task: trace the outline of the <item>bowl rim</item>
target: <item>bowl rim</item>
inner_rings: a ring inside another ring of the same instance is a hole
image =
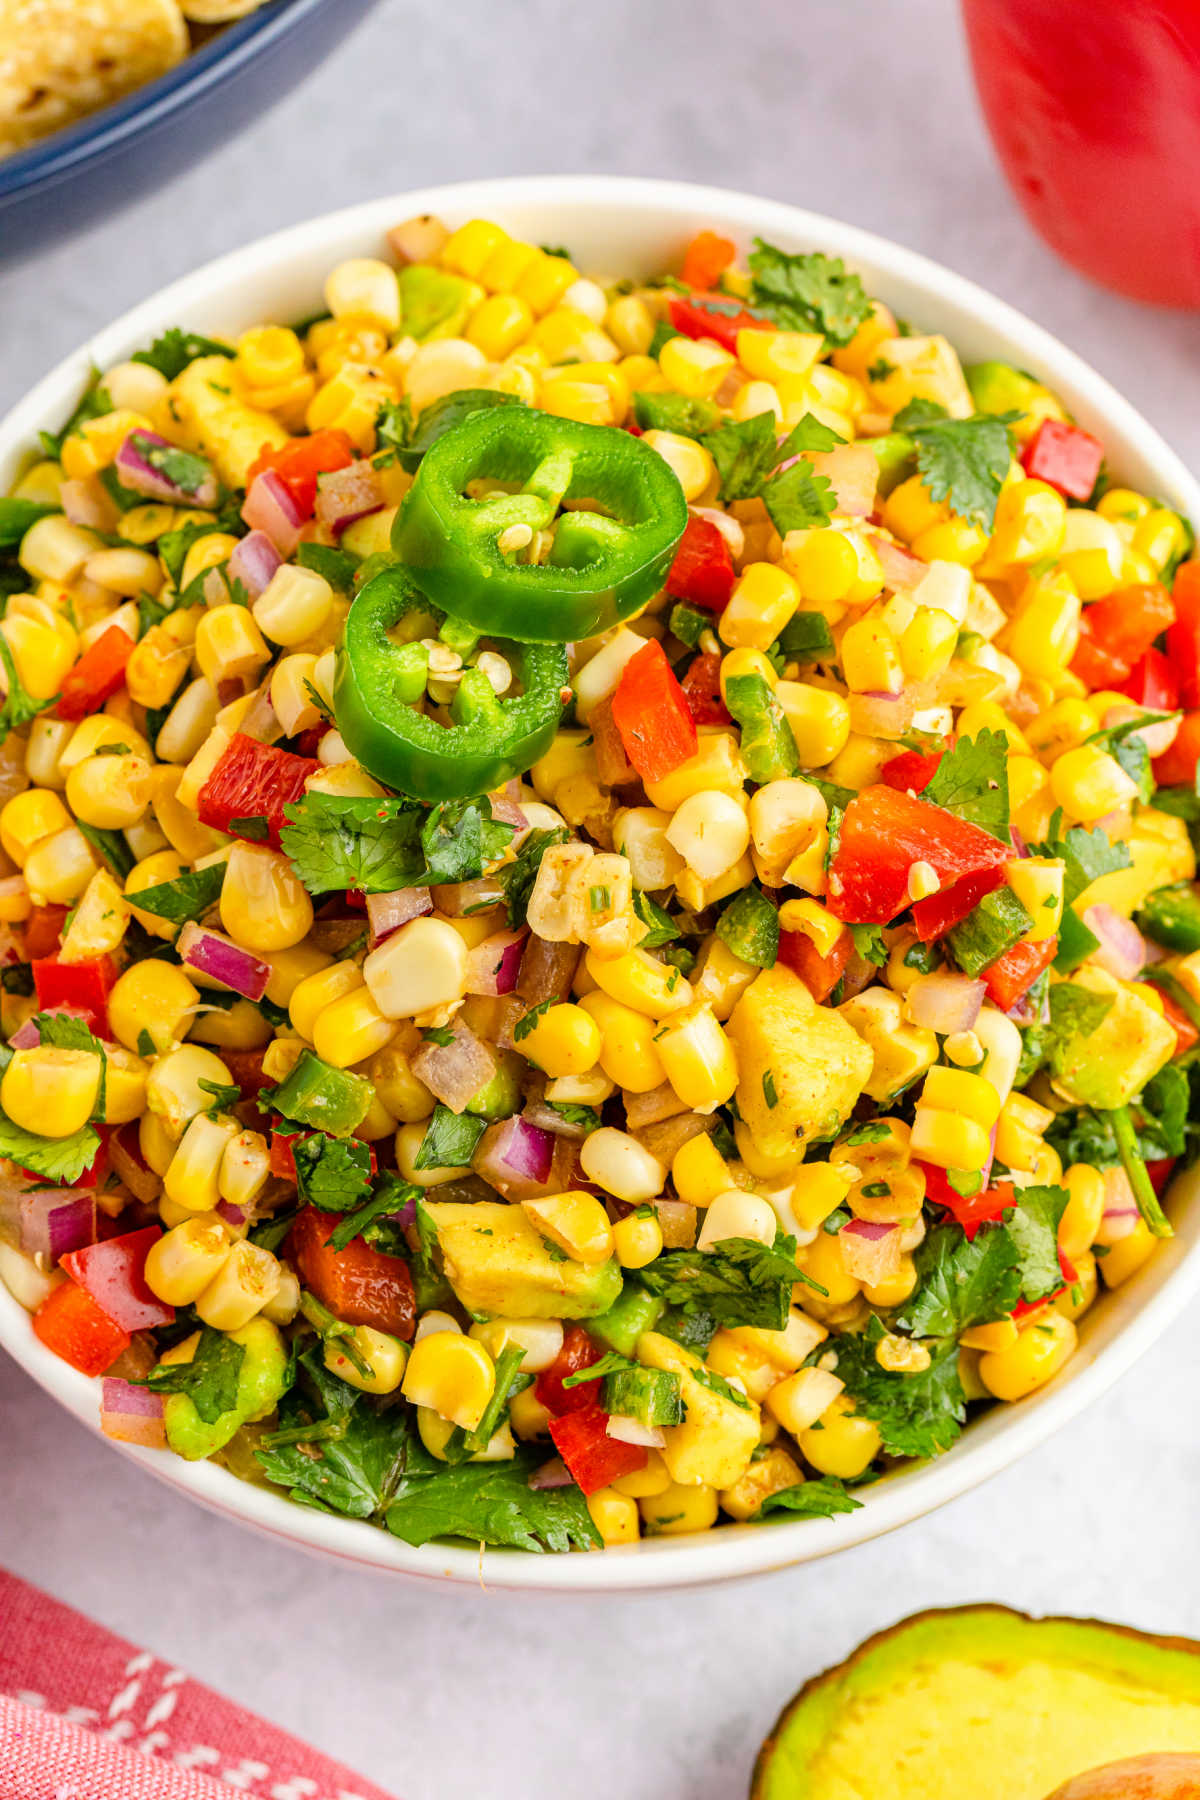
[[[304,20],[335,0],[270,0],[261,10],[230,22],[200,48],[189,51],[177,65],[121,98],[0,161],[0,208],[78,174],[86,164],[103,158],[143,132],[151,133],[176,113],[207,97],[211,91],[234,77]]]
[[[1172,1193],[1194,1219],[1124,1286],[1103,1298],[1104,1343],[1092,1343],[1086,1326],[1076,1356],[1058,1381],[1014,1408],[994,1408],[941,1460],[904,1469],[867,1489],[860,1510],[834,1518],[773,1522],[768,1529],[732,1523],[700,1536],[656,1539],[591,1555],[545,1555],[429,1544],[415,1549],[376,1526],[297,1506],[279,1490],[256,1487],[207,1462],[197,1463],[119,1443],[118,1448],[161,1480],[215,1511],[311,1551],[394,1574],[519,1590],[606,1593],[705,1585],[814,1560],[894,1530],[976,1486],[1043,1442],[1116,1381],[1181,1312],[1200,1286],[1200,1167],[1181,1175]],[[706,218],[745,237],[756,233],[817,248],[869,267],[874,288],[893,283],[922,291],[933,307],[964,312],[987,338],[1018,345],[1023,362],[1067,392],[1082,418],[1120,436],[1174,503],[1200,516],[1200,486],[1147,420],[1078,355],[1006,303],[960,275],[871,232],[787,204],[703,185],[636,177],[548,175],[500,178],[434,186],[371,200],[294,225],[218,258],[140,302],[53,368],[0,423],[0,482],[11,478],[41,425],[69,409],[90,364],[111,362],[171,322],[204,329],[206,313],[237,285],[347,239],[369,243],[399,219],[420,212],[439,212],[452,220],[566,206],[595,215],[643,216],[666,236]],[[0,1283],[0,1342],[33,1379],[99,1436],[96,1382],[70,1368],[32,1336],[28,1314]]]

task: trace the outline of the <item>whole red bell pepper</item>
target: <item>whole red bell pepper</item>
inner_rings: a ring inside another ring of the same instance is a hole
[[[553,1419],[549,1428],[551,1439],[573,1479],[585,1495],[593,1494],[618,1479],[643,1469],[647,1462],[647,1449],[607,1436],[608,1414],[599,1406],[592,1404]]]
[[[712,521],[691,513],[665,583],[667,592],[675,598],[716,613],[723,611],[731,596],[736,578],[731,552],[723,534]]]
[[[134,640],[120,626],[108,626],[65,675],[55,711],[57,718],[66,721],[78,721],[98,711],[124,683],[126,665],[134,648]]]
[[[339,1225],[339,1216],[305,1206],[298,1215],[289,1236],[290,1251],[304,1285],[342,1321],[355,1325],[367,1325],[409,1341],[414,1334],[417,1306],[409,1266],[402,1258],[377,1251],[360,1238],[354,1238],[342,1251],[329,1248],[328,1240]]]
[[[989,997],[1001,1011],[1008,1012],[1027,991],[1043,970],[1050,966],[1057,951],[1057,937],[1053,936],[1036,943],[1019,942],[999,957],[983,971],[982,976]]]
[[[846,929],[835,942],[828,954],[822,954],[808,934],[802,931],[780,931],[778,960],[797,974],[818,1003],[823,1002],[835,988],[843,973],[853,951],[854,943],[852,934]]]
[[[32,973],[39,1010],[73,1009],[81,1015],[94,1035],[105,1039],[110,1035],[107,1016],[107,999],[118,976],[115,965],[108,955],[73,963],[62,963],[56,953],[32,961]]]
[[[970,893],[968,909],[1003,879],[1002,866],[1012,856],[1011,848],[976,826],[942,808],[880,784],[863,789],[847,806],[841,825],[838,847],[830,866],[827,907],[847,923],[886,923],[912,904],[908,881],[913,863],[927,863],[939,880],[938,892],[917,903],[912,912],[919,934],[927,940],[958,920],[944,921]],[[939,908],[930,904],[938,899],[946,902]]]
[[[920,795],[933,779],[942,759],[943,752],[924,752],[909,750],[900,753],[884,764],[880,771],[880,779],[888,786],[898,791]]]
[[[706,290],[712,288],[733,261],[736,253],[736,246],[731,240],[706,229],[698,233],[689,244],[683,261],[681,279],[692,289]]]
[[[119,1328],[129,1332],[173,1323],[175,1308],[161,1301],[149,1288],[145,1279],[145,1265],[148,1252],[163,1234],[157,1225],[80,1248],[63,1256],[61,1266]]]
[[[319,476],[349,466],[354,459],[353,444],[345,432],[336,428],[328,428],[303,436],[294,438],[280,448],[264,448],[247,472],[246,487],[250,487],[257,476],[267,470],[274,470],[289,490],[301,511],[310,518],[314,512]]]
[[[86,1290],[69,1279],[51,1291],[33,1315],[32,1326],[35,1335],[52,1351],[84,1375],[98,1376],[108,1369],[131,1343],[131,1334],[113,1321]]]
[[[731,717],[722,697],[720,676],[722,657],[716,652],[697,655],[684,673],[681,685],[689,711],[696,725],[729,724]]]
[[[1020,460],[1028,476],[1045,482],[1065,496],[1081,501],[1087,500],[1093,491],[1104,457],[1104,447],[1100,440],[1080,428],[1049,417],[1043,421],[1025,446]]]
[[[736,352],[737,333],[743,329],[775,329],[771,321],[752,312],[724,295],[693,291],[688,297],[672,295],[668,304],[669,320],[676,331],[694,339],[712,338],[732,353]]]
[[[658,782],[697,752],[698,734],[682,689],[658,640],[650,639],[625,666],[612,699],[612,715],[629,760],[645,782]]]
[[[564,1328],[563,1342],[553,1362],[535,1378],[534,1396],[555,1417],[592,1407],[596,1404],[596,1386],[589,1382],[570,1387],[563,1387],[565,1378],[579,1373],[600,1359],[601,1353],[581,1324],[569,1323]]]
[[[319,761],[261,743],[243,733],[235,734],[200,791],[198,809],[201,821],[218,830],[255,841],[268,841],[277,850],[280,846],[279,832],[287,822],[284,807],[302,798],[308,778],[320,768]],[[261,819],[266,821],[266,839],[258,823]]]

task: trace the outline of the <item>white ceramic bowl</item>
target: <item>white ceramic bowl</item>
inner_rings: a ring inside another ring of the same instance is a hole
[[[567,244],[582,271],[615,277],[671,267],[696,229],[711,226],[745,245],[757,233],[791,251],[819,250],[843,257],[898,314],[947,335],[967,361],[993,357],[1013,362],[1047,381],[1086,427],[1098,433],[1120,478],[1200,519],[1200,487],[1149,424],[1071,351],[1001,301],[932,262],[866,232],[783,204],[691,185],[648,180],[566,176],[504,179],[428,189],[364,204],[288,230],[218,260],[140,304],[59,365],[0,425],[0,493],[16,479],[40,428],[58,428],[78,398],[91,364],[106,368],[171,325],[229,336],[259,321],[301,318],[319,306],[326,271],[345,256],[383,253],[386,228],[414,214],[433,211],[453,226],[477,215],[495,219],[521,239]],[[211,1509],[325,1555],[412,1577],[564,1592],[624,1591],[704,1584],[815,1559],[890,1531],[961,1494],[1038,1445],[1116,1380],[1179,1313],[1200,1284],[1200,1172],[1176,1182],[1171,1209],[1177,1234],[1121,1291],[1103,1297],[1083,1321],[1077,1355],[1051,1387],[1016,1406],[998,1406],[967,1430],[957,1447],[938,1461],[891,1476],[863,1493],[861,1510],[834,1519],[724,1526],[703,1536],[659,1539],[603,1553],[540,1556],[517,1552],[431,1545],[415,1550],[378,1528],[294,1505],[281,1492],[250,1486],[210,1463],[189,1464],[173,1455],[119,1446],[148,1471]],[[33,1336],[27,1315],[0,1284],[0,1341],[36,1381],[92,1430],[98,1432],[98,1387],[45,1349]]]

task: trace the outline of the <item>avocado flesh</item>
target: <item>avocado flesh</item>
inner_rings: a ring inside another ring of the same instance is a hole
[[[1195,1750],[1200,1743],[1200,1645],[1082,1620],[1035,1620],[1003,1608],[978,1607],[919,1615],[870,1640],[844,1663],[808,1684],[782,1716],[757,1763],[752,1800],[962,1800],[1040,1800],[1080,1771],[1145,1752]]]

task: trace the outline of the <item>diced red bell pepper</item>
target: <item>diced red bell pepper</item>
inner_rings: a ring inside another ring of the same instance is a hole
[[[198,809],[201,822],[218,830],[259,841],[262,832],[244,824],[248,820],[266,820],[270,845],[280,848],[280,831],[287,822],[283,807],[302,798],[308,778],[320,768],[319,762],[258,741],[243,733],[235,734],[200,791]]]
[[[562,1345],[553,1362],[536,1377],[534,1388],[535,1398],[555,1417],[594,1407],[597,1400],[597,1384],[587,1383],[568,1388],[562,1386],[564,1378],[578,1373],[598,1361],[601,1353],[582,1326],[572,1323],[565,1325]]]
[[[286,1133],[275,1130],[271,1136],[269,1148],[270,1172],[277,1179],[295,1182],[297,1178],[292,1146],[296,1141],[309,1134],[303,1131]]]
[[[347,467],[354,459],[353,445],[347,434],[338,428],[327,428],[292,440],[280,448],[264,447],[248,471],[245,485],[248,489],[259,474],[269,469],[274,470],[288,488],[300,509],[310,518],[314,512],[319,475]]]
[[[645,782],[658,782],[697,752],[697,732],[682,689],[658,640],[650,639],[625,666],[612,699],[612,715],[629,760]]]
[[[1166,652],[1176,679],[1180,700],[1185,707],[1193,709],[1200,706],[1200,619],[1177,618],[1166,633]]]
[[[697,726],[730,723],[731,717],[722,697],[720,677],[722,658],[718,652],[700,654],[694,658],[684,675],[681,685],[692,718]]]
[[[1197,763],[1200,758],[1200,710],[1194,710],[1184,714],[1173,742],[1163,754],[1153,760],[1152,769],[1156,784],[1161,787],[1192,786],[1196,779]]]
[[[687,246],[680,277],[691,289],[710,290],[734,260],[737,248],[732,240],[706,229],[699,232]]]
[[[841,826],[838,848],[831,864],[827,907],[847,923],[886,923],[912,904],[908,886],[912,863],[927,862],[939,879],[939,892],[929,900],[948,898],[946,891],[988,880],[998,886],[1001,865],[1012,856],[1011,848],[978,827],[937,806],[880,784],[863,789],[847,806]],[[913,916],[922,938],[937,934],[926,930],[915,906]],[[927,908],[926,919],[942,917],[928,908],[928,899],[917,904]],[[982,893],[975,891],[972,906]]]
[[[980,900],[1004,883],[1004,870],[1001,865],[966,876],[940,892],[914,904],[912,911],[913,923],[922,942],[931,942],[943,936],[966,918]]]
[[[147,1285],[144,1272],[148,1251],[163,1234],[157,1225],[74,1250],[63,1256],[60,1264],[120,1329],[130,1332],[173,1323],[176,1309],[159,1299]]]
[[[1119,684],[1119,689],[1136,704],[1148,710],[1173,712],[1179,705],[1178,683],[1170,661],[1164,653],[1152,646],[1134,663],[1129,676]]]
[[[989,997],[1001,1011],[1008,1012],[1027,991],[1043,970],[1050,966],[1057,951],[1058,937],[1053,936],[1036,943],[1019,942],[1005,952],[983,971],[982,976]]]
[[[117,978],[117,969],[108,955],[75,963],[61,963],[56,953],[32,961],[32,972],[39,1010],[51,1010],[62,1007],[77,1010],[96,1037],[108,1038],[107,998]]]
[[[1167,1187],[1178,1159],[1173,1157],[1146,1161],[1147,1173],[1157,1194],[1161,1195]]]
[[[1092,689],[1120,687],[1129,678],[1133,665],[1149,651],[1158,637],[1172,626],[1176,613],[1171,594],[1158,582],[1126,586],[1084,608],[1081,618],[1079,642],[1070,667]]]
[[[552,1420],[549,1428],[551,1439],[572,1477],[586,1496],[592,1494],[621,1478],[643,1469],[648,1461],[646,1449],[607,1436],[608,1415],[598,1406],[592,1405]]]
[[[265,1052],[264,1048],[235,1050],[223,1049],[220,1057],[230,1071],[231,1080],[239,1087],[243,1100],[255,1099],[264,1087],[272,1085],[271,1077],[265,1074],[263,1066]]]
[[[61,936],[69,909],[63,905],[53,904],[33,907],[21,930],[21,938],[27,959],[34,961],[52,956],[60,948]]]
[[[104,1373],[131,1344],[131,1334],[116,1324],[98,1305],[91,1295],[73,1281],[67,1280],[51,1292],[34,1313],[32,1323],[34,1334],[52,1351],[84,1375],[93,1377]]]
[[[307,1206],[298,1215],[289,1237],[290,1251],[304,1285],[339,1319],[350,1324],[370,1326],[406,1340],[412,1339],[416,1320],[416,1305],[411,1273],[404,1259],[377,1251],[357,1237],[339,1252],[328,1248],[328,1240],[340,1222],[340,1217]]]
[[[1103,461],[1104,447],[1100,440],[1079,428],[1054,419],[1045,419],[1025,447],[1020,459],[1028,476],[1048,483],[1065,496],[1083,501],[1091,496]]]
[[[818,1004],[823,1002],[837,985],[852,954],[854,943],[852,934],[847,930],[840,935],[827,955],[822,954],[808,934],[802,931],[780,931],[778,960],[798,974]]]
[[[968,1196],[960,1195],[950,1184],[945,1170],[933,1164],[921,1163],[926,1179],[926,1199],[946,1209],[963,1228],[968,1238],[972,1240],[982,1224],[999,1219],[1005,1209],[1014,1205],[1016,1197],[1011,1183],[1000,1182],[990,1186],[985,1184],[977,1193]]]
[[[771,321],[750,311],[724,295],[693,291],[688,297],[672,295],[669,302],[669,320],[676,331],[694,339],[712,338],[732,353],[736,352],[737,333],[742,329],[776,329]]]
[[[1158,988],[1157,993],[1162,1006],[1163,1016],[1175,1032],[1176,1036],[1175,1057],[1179,1057],[1187,1053],[1200,1039],[1200,1033],[1187,1014],[1169,994]]]
[[[296,753],[306,757],[315,757],[321,740],[333,727],[328,721],[322,720],[316,725],[307,728],[295,736]]]
[[[593,742],[593,752],[600,782],[607,787],[612,788],[628,785],[638,780],[638,774],[629,759],[613,717],[612,696],[607,696],[592,709],[588,722]]]
[[[910,750],[901,753],[884,764],[880,771],[880,779],[888,786],[900,792],[922,793],[932,780],[942,759],[943,752],[923,752]]]
[[[712,521],[690,513],[686,527],[665,582],[666,591],[674,598],[719,614],[729,602],[736,580],[736,574],[730,549],[722,532]]]
[[[54,714],[62,721],[78,721],[101,709],[105,703],[124,683],[126,665],[134,648],[134,640],[121,627],[114,625],[107,628],[89,647],[64,677]]]
[[[1058,1253],[1059,1268],[1062,1279],[1057,1286],[1035,1300],[1020,1299],[1012,1309],[1010,1316],[1015,1322],[1023,1319],[1047,1306],[1068,1288],[1076,1284],[1078,1280],[1078,1272],[1074,1264],[1060,1247]]]
[[[1109,651],[1094,639],[1085,611],[1081,618],[1077,645],[1070,666],[1071,672],[1084,682],[1089,691],[1118,688],[1129,676],[1132,667],[1128,660]]]
[[[1177,618],[1185,619],[1191,622],[1200,622],[1200,558],[1194,558],[1180,564],[1176,571],[1171,592]]]

